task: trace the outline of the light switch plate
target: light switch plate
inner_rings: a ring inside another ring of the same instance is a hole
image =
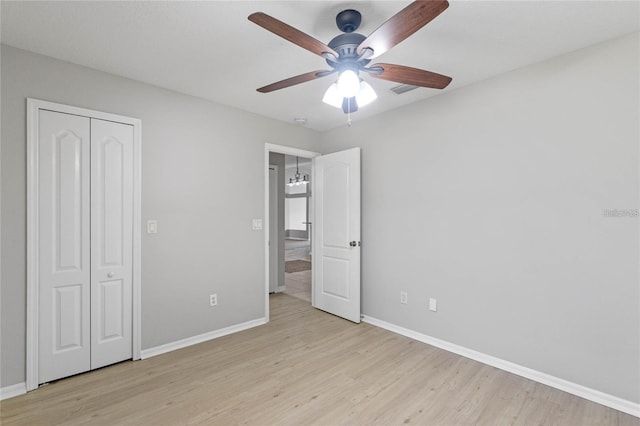
[[[252,219],[252,230],[262,230],[263,228],[263,223],[262,219]]]
[[[429,301],[429,310],[435,312],[437,311],[437,300],[434,298],[430,298]]]
[[[158,233],[157,220],[148,220],[147,223],[147,233],[150,234],[154,234]]]

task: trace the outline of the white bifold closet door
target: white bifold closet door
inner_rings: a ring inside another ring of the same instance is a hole
[[[91,119],[91,349],[91,368],[94,369],[123,360],[132,358],[132,297],[133,189],[133,126],[101,120]]]
[[[38,382],[43,383],[132,358],[132,290],[133,184],[133,127],[129,125],[40,109],[38,133],[38,216],[39,229],[38,320],[39,328],[38,351]]]

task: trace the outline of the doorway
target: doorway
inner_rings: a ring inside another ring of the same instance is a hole
[[[312,171],[312,158],[320,154],[317,153],[279,145],[265,144],[265,222],[267,229],[265,229],[265,276],[266,286],[265,317],[269,318],[269,294],[282,293],[313,303],[311,263],[311,245],[313,201],[310,184],[286,185],[290,180],[295,181],[297,171],[302,181],[305,175],[310,182]],[[296,168],[296,156],[299,162]],[[274,233],[273,226],[278,226]],[[278,217],[272,218],[275,213]]]
[[[311,194],[311,159],[271,152],[269,156],[269,270],[269,294],[283,293],[311,303],[311,241],[312,237],[310,212]]]
[[[284,207],[284,286],[283,293],[311,303],[312,260],[311,241],[312,237],[311,229],[312,225],[310,203],[312,198],[311,186],[312,164],[311,158],[288,155],[284,155],[285,170]]]
[[[311,175],[313,197],[310,197],[307,220],[312,225],[311,239],[313,271],[311,275],[311,305],[316,308],[357,323],[361,320],[360,245],[360,148],[354,148],[323,155],[316,153],[277,145],[265,144],[264,173],[265,209],[264,213],[266,226],[264,242],[265,264],[265,320],[269,322],[270,254],[270,173],[269,166],[271,153],[277,153],[313,159]]]

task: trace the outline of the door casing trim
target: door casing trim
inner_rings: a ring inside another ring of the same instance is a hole
[[[39,259],[38,252],[39,231],[38,200],[38,143],[39,110],[47,110],[132,125],[134,130],[133,165],[133,235],[132,320],[132,358],[136,360],[140,359],[141,345],[141,163],[142,123],[140,119],[30,98],[27,98],[27,282],[26,331],[26,391],[38,388],[38,339],[39,335],[38,322],[39,317],[38,292],[39,285],[38,278]]]

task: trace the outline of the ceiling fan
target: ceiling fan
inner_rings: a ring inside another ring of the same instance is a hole
[[[360,107],[376,98],[373,88],[360,78],[359,73],[366,73],[373,77],[405,84],[430,88],[443,89],[452,81],[451,77],[420,69],[400,65],[381,63],[369,65],[372,59],[381,55],[420,29],[444,11],[449,5],[448,0],[428,0],[413,2],[385,22],[367,37],[356,32],[361,22],[361,13],[350,8],[337,14],[336,23],[342,33],[326,44],[287,24],[262,12],[257,12],[250,15],[249,20],[275,34],[307,50],[324,58],[331,69],[313,71],[279,81],[257,89],[258,92],[266,93],[285,88],[337,73],[339,77],[337,82],[331,85],[325,94],[323,101],[337,107],[341,107],[345,113],[355,112]]]

